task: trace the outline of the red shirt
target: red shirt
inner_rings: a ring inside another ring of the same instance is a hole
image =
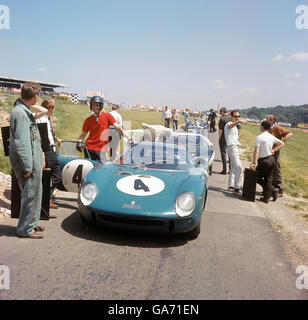
[[[84,122],[82,129],[83,132],[90,132],[90,134],[86,141],[86,145],[88,149],[98,151],[103,151],[104,146],[108,144],[109,132],[108,128],[116,122],[112,115],[108,113],[102,112],[98,118],[93,115],[87,118]]]

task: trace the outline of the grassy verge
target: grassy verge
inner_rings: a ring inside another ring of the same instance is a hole
[[[294,129],[291,129],[293,135],[281,150],[281,166],[285,187],[285,192],[295,197],[302,197],[308,200],[308,133]],[[260,133],[258,125],[244,125],[240,132],[240,139],[242,146],[245,150],[243,155],[245,159],[251,161],[254,148],[255,137]]]

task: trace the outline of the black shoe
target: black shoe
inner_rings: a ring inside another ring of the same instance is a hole
[[[265,199],[263,196],[261,199],[260,197],[260,201],[264,202],[265,203],[269,203],[269,199]]]
[[[276,201],[278,197],[279,191],[279,189],[275,188],[272,193],[273,201]]]
[[[226,175],[227,175],[227,172],[226,171],[222,171],[220,172],[219,173],[219,174]]]

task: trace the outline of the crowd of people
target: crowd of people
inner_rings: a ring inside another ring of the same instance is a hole
[[[62,144],[62,140],[56,136],[52,126],[51,117],[55,109],[55,102],[51,97],[39,103],[41,88],[37,83],[29,82],[24,84],[21,90],[21,97],[17,99],[11,113],[10,122],[10,146],[9,151],[10,161],[21,191],[21,202],[19,219],[16,231],[17,236],[38,239],[44,238],[41,232],[46,228],[38,225],[41,210],[42,192],[42,174],[44,168],[49,168],[51,172],[50,200],[57,187],[61,182],[61,170],[55,150],[56,143]],[[91,115],[84,120],[78,141],[77,148],[80,152],[84,151],[84,143],[88,151],[84,156],[104,163],[107,159],[109,153],[110,159],[115,159],[118,155],[118,147],[122,135],[132,142],[128,134],[124,131],[122,118],[118,111],[119,105],[113,105],[111,113],[103,112],[104,101],[100,96],[91,97],[90,104]],[[284,144],[293,135],[290,131],[278,125],[274,115],[269,115],[261,122],[260,129],[261,133],[256,137],[254,154],[250,169],[258,171],[258,182],[263,188],[262,202],[268,203],[271,197],[275,200],[283,195],[283,182],[280,164],[280,150]],[[211,108],[208,120],[210,128],[209,132],[216,132],[216,122],[219,117],[218,129],[219,141],[223,169],[220,174],[227,175],[227,155],[229,159],[229,169],[228,190],[233,192],[236,196],[241,196],[243,169],[240,158],[239,139],[239,129],[247,122],[240,119],[240,110],[234,110],[229,113],[226,108],[221,108],[218,116]],[[169,128],[171,123],[174,131],[178,130],[178,124],[180,116],[175,109],[171,111],[167,105],[162,116],[165,127]],[[46,122],[48,135],[49,148],[43,153],[41,146],[41,139],[37,124]],[[188,127],[190,114],[186,107],[183,114],[185,121],[184,129]],[[50,208],[56,209],[57,205],[50,201]],[[54,214],[49,218],[57,218]]]
[[[258,175],[257,181],[263,189],[262,194],[261,201],[268,203],[271,197],[276,201],[278,197],[283,197],[283,182],[280,163],[280,150],[284,144],[293,135],[290,131],[277,124],[275,115],[269,115],[260,123],[260,134],[256,137],[255,144],[255,148],[253,154],[253,160],[249,169],[257,171]],[[246,124],[246,121],[240,119],[240,110],[234,110],[229,113],[225,107],[220,109],[218,128],[220,153],[223,167],[219,173],[225,175],[229,174],[228,185],[228,191],[232,191],[235,195],[242,196],[243,174],[243,169],[240,158],[239,139],[239,130],[241,126]],[[227,155],[229,159],[229,173],[227,173]]]

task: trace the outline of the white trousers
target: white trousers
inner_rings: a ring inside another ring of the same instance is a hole
[[[232,187],[235,189],[240,189],[242,185],[242,175],[243,171],[242,166],[240,159],[239,148],[237,145],[231,145],[227,146],[227,153],[229,157],[230,161],[230,170],[228,183],[228,187]]]

